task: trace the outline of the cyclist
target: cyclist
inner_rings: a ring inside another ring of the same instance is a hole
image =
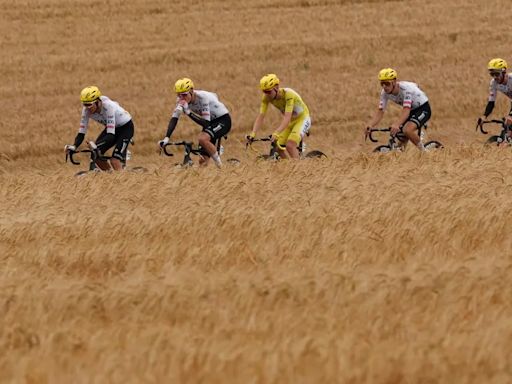
[[[497,95],[497,91],[499,91],[506,95],[512,102],[512,79],[507,72],[507,62],[500,58],[494,58],[488,62],[488,70],[491,77],[489,88],[490,92],[489,93],[488,102],[483,117],[479,118],[478,123],[479,124],[491,114],[494,108]],[[505,122],[507,126],[512,125],[512,103],[511,108]],[[511,133],[509,129],[508,134],[511,139]]]
[[[258,130],[262,126],[269,103],[278,109],[283,115],[281,122],[273,134],[273,141],[276,142],[279,155],[283,158],[287,158],[286,151],[292,159],[299,159],[299,152],[298,148],[305,134],[309,131],[311,124],[311,120],[308,108],[298,93],[290,88],[279,88],[280,81],[275,74],[267,74],[260,79],[260,88],[263,93],[260,108],[260,112],[254,123],[252,131],[247,138],[249,140],[254,139]]]
[[[76,151],[83,141],[88,128],[89,119],[93,119],[106,127],[100,134],[95,141],[89,141],[88,145],[95,153],[92,157],[99,168],[103,170],[109,170],[113,169],[119,171],[123,169],[123,164],[126,159],[127,150],[134,133],[134,126],[131,115],[116,102],[105,96],[103,96],[97,86],[88,86],[81,91],[80,98],[82,105],[82,110],[80,128],[73,145],[65,145],[65,151]],[[108,161],[99,159],[97,157],[104,154],[106,151],[115,146],[110,163]],[[91,169],[94,169],[94,163],[91,161]]]
[[[217,144],[220,139],[228,134],[231,128],[231,118],[228,110],[224,104],[219,101],[218,96],[214,93],[201,90],[194,90],[194,85],[191,79],[187,78],[183,78],[176,81],[174,89],[177,95],[176,106],[169,122],[167,132],[165,138],[157,143],[162,147],[168,143],[182,113],[184,113],[202,127],[202,131],[198,136],[198,141],[203,150],[200,165],[207,165],[211,157],[217,167],[221,169],[222,163],[217,148]]]
[[[427,96],[419,87],[416,83],[405,81],[398,81],[398,76],[396,71],[391,68],[384,68],[379,72],[378,77],[382,88],[380,97],[380,101],[378,109],[367,125],[366,131],[376,126],[382,119],[389,99],[402,107],[402,112],[396,122],[391,125],[391,134],[395,135],[400,132],[404,133],[406,137],[403,143],[405,145],[408,140],[412,141],[417,148],[421,151],[425,151],[421,137],[421,129],[431,117],[431,110]]]

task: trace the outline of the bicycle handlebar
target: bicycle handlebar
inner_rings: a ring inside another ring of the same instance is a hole
[[[488,134],[488,131],[486,131],[483,129],[483,125],[488,124],[499,124],[503,127],[505,127],[505,118],[503,118],[500,120],[496,119],[488,120],[482,120],[479,118],[477,122],[477,125],[475,130],[478,130],[479,129],[481,133],[486,134]]]
[[[246,149],[254,142],[267,142],[272,141],[272,135],[267,136],[260,138],[252,138],[251,136],[247,135],[246,138],[247,142],[246,143]]]
[[[390,132],[391,129],[389,127],[387,128],[372,128],[367,130],[365,137],[365,142],[367,138],[371,139],[369,140],[375,143],[379,141],[378,140],[373,138],[373,132]]]
[[[95,150],[88,149],[85,149],[81,150],[74,150],[76,151],[68,150],[66,152],[66,163],[69,160],[72,164],[76,165],[80,165],[81,164],[79,161],[75,160],[73,156],[78,153],[91,153],[92,160],[94,161],[98,160],[102,160],[106,161],[112,159],[112,156],[106,156],[99,154],[99,152]]]
[[[94,151],[90,149],[85,149],[83,150],[67,150],[66,153],[66,163],[69,160],[72,164],[76,165],[80,165],[79,161],[74,160],[73,156],[77,153],[90,153],[92,154],[92,158],[95,162],[98,158],[97,152]]]
[[[378,142],[378,139],[373,138],[373,132],[390,132],[391,128],[389,127],[387,128],[374,128],[368,129],[365,136],[365,141],[368,137],[374,143]],[[405,135],[403,132],[399,131],[398,133],[394,134],[390,134],[391,137],[399,140],[402,141],[405,139]]]
[[[161,153],[163,152],[165,155],[171,157],[175,154],[168,152],[167,147],[172,145],[173,146],[183,146],[185,147],[185,151],[189,153],[199,154],[202,150],[199,148],[193,148],[193,143],[191,142],[186,141],[182,141],[178,142],[169,142],[162,146],[161,147]]]

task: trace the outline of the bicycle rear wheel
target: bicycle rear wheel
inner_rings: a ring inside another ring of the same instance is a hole
[[[279,156],[277,155],[261,154],[263,155],[258,155],[256,158],[256,160],[261,161],[261,160],[265,160],[272,161],[279,160]]]
[[[427,150],[438,149],[440,149],[444,147],[439,141],[429,141],[424,144],[424,148]]]
[[[129,167],[128,166],[127,171],[137,173],[144,173],[148,172],[148,169],[144,167],[140,166],[137,166],[133,167]]]
[[[316,150],[315,150],[308,152],[305,156],[305,158],[325,158],[327,157],[322,151]]]

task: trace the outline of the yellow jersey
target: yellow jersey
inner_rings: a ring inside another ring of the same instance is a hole
[[[282,112],[280,113],[292,112],[292,119],[295,119],[300,116],[309,116],[309,110],[305,103],[297,92],[290,88],[280,88],[278,92],[279,92],[280,97],[273,100],[268,99],[267,95],[263,94],[261,102],[260,111],[261,114],[265,114],[267,110],[269,102]]]

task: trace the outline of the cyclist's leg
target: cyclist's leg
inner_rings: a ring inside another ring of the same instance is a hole
[[[198,139],[199,143],[209,157],[211,157],[219,168],[222,164],[218,153],[216,144],[219,139],[228,134],[231,128],[231,119],[229,113],[212,121],[208,127],[204,128],[202,132],[199,134]],[[205,158],[205,166],[207,163],[208,158]],[[201,159],[200,162],[201,165]]]
[[[293,122],[288,125],[288,126],[285,130],[280,133],[275,143],[276,144],[276,148],[278,152],[281,159],[287,159],[290,157],[294,158],[293,157],[293,156],[288,150],[288,146],[287,144],[289,135],[290,135],[293,124]]]
[[[202,166],[206,166],[208,165],[210,161],[210,157],[209,153],[205,150],[205,148],[201,146],[201,150],[199,158],[199,165]],[[199,137],[198,138],[199,140]]]
[[[289,126],[290,130],[287,140],[286,147],[288,152],[292,158],[299,159],[300,155],[298,148],[304,136],[308,131],[311,125],[311,121],[309,115],[305,116],[301,116]]]
[[[206,155],[210,157],[216,152],[216,148],[212,137],[207,133],[203,130],[198,136],[198,141],[199,145],[203,148],[206,153]]]
[[[289,157],[286,146],[280,145],[279,140],[275,142],[276,148],[276,149],[279,155],[279,158],[282,159],[288,159]]]
[[[402,130],[408,139],[414,143],[420,150],[424,150],[423,144],[421,140],[421,129],[429,120],[431,116],[431,110],[428,101],[419,107],[411,111],[410,115],[408,119],[404,125]]]
[[[113,168],[118,171],[122,170],[125,162],[127,150],[131,140],[134,134],[134,125],[131,119],[129,122],[122,126],[116,129],[116,140],[112,158],[110,162]]]
[[[108,139],[107,132],[105,128],[96,139],[95,143],[100,154],[102,155],[116,143]],[[98,167],[102,170],[106,171],[112,169],[110,164],[107,160],[96,159],[95,162]]]
[[[418,127],[415,122],[408,120],[404,125],[402,129],[403,132],[408,140],[410,140],[413,144],[417,146],[420,142],[420,137],[418,133]]]

